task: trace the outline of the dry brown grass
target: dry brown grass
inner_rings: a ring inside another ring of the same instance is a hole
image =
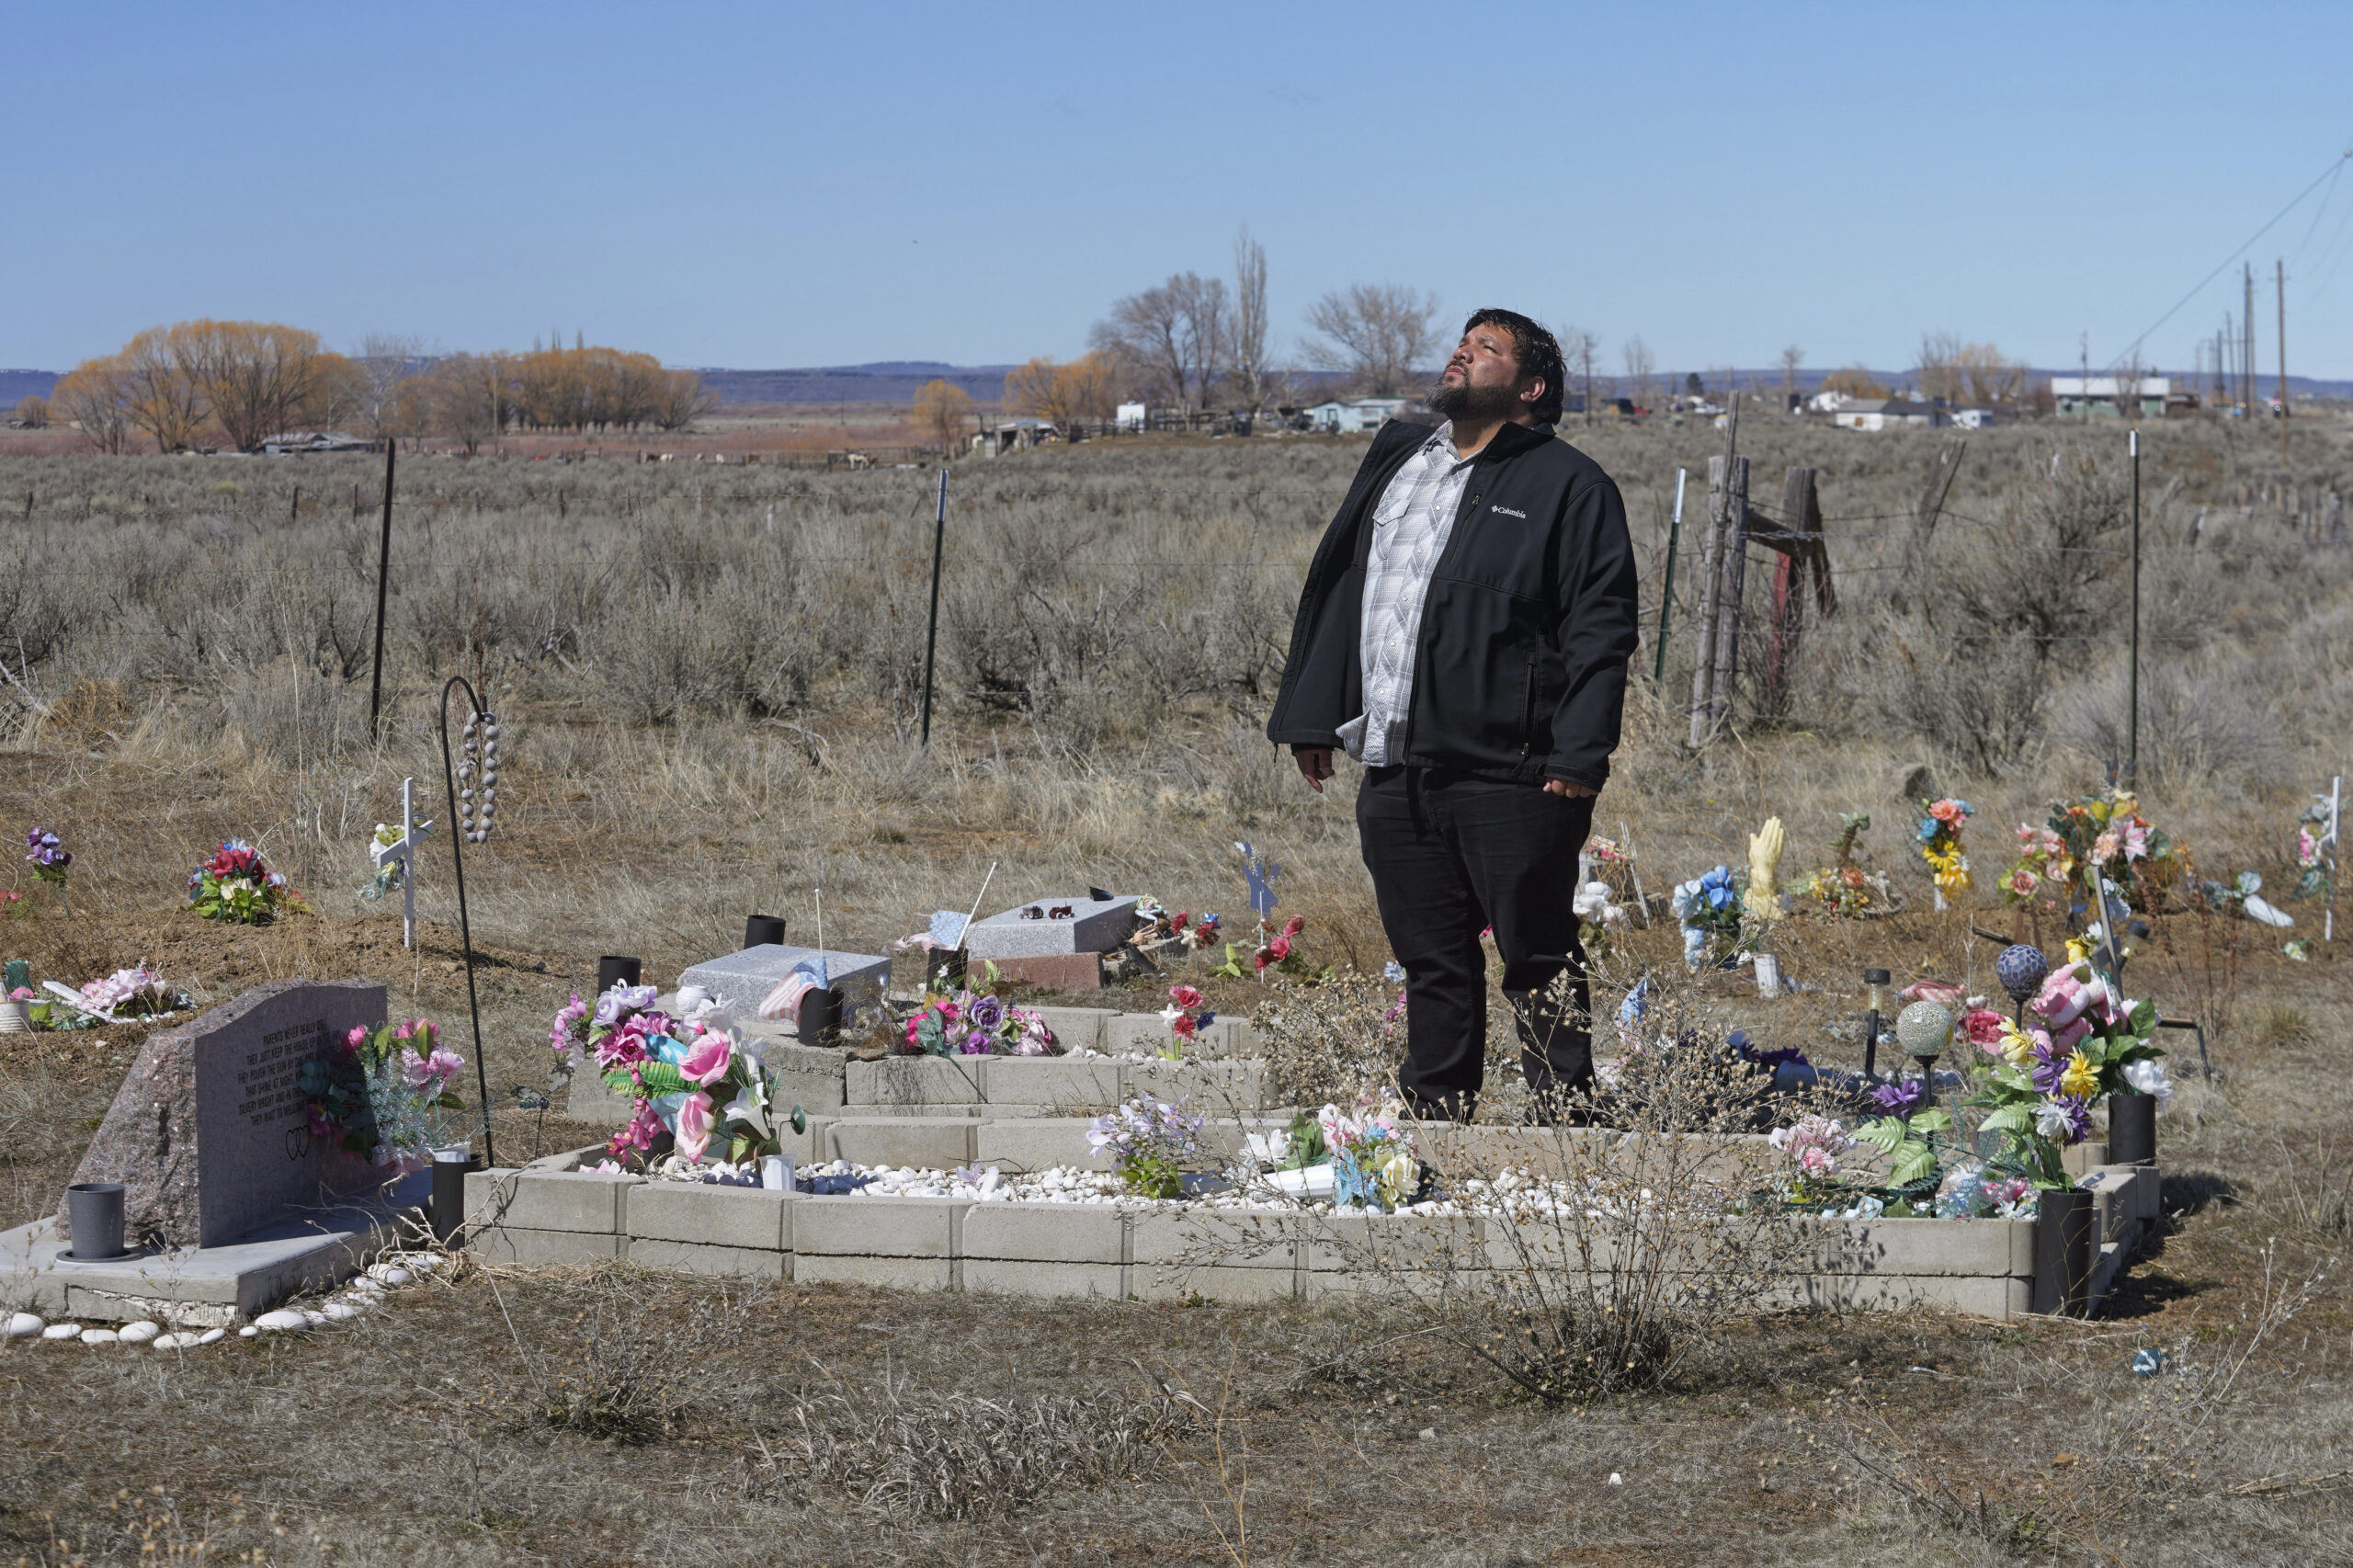
[[[2186,1083],[2164,1123],[2168,1222],[2101,1324],[1745,1317],[1718,1329],[1707,1366],[1569,1415],[1544,1415],[1440,1337],[1315,1312],[1039,1303],[775,1287],[730,1294],[731,1332],[694,1337],[694,1378],[619,1440],[544,1415],[550,1370],[595,1343],[660,1348],[717,1299],[705,1282],[628,1274],[466,1278],[348,1330],[172,1357],[4,1348],[11,1442],[0,1446],[0,1558],[130,1562],[146,1540],[278,1562],[2304,1562],[2353,1555],[2353,1517],[2325,1479],[2353,1441],[2341,1269],[2295,1316],[2261,1331],[2282,1290],[2346,1252],[2336,1135],[2353,1107],[2340,1060],[2353,1003],[2335,949],[2296,965],[2259,931],[2170,919],[2133,973],[2164,1004],[2238,1016],[2211,1040],[2221,1080]],[[35,493],[23,556],[54,567],[0,592],[0,653],[49,708],[17,714],[0,758],[0,823],[54,825],[75,850],[74,915],[0,919],[0,952],[74,982],[143,956],[209,997],[292,972],[361,972],[388,982],[399,1009],[463,1018],[444,837],[426,864],[425,949],[403,954],[394,913],[356,903],[368,828],[394,811],[402,775],[434,779],[433,677],[487,670],[512,740],[498,836],[467,861],[502,1154],[534,1136],[510,1089],[542,1079],[544,1019],[606,952],[641,952],[657,975],[728,946],[756,908],[810,930],[809,888],[824,887],[828,938],[869,949],[972,899],[992,860],[1004,895],[1111,883],[1239,919],[1238,836],[1285,862],[1284,911],[1307,914],[1311,954],[1370,972],[1385,957],[1357,856],[1348,783],[1316,798],[1256,736],[1299,568],[1355,454],[1346,443],[1234,442],[1053,454],[958,472],[941,723],[928,757],[909,740],[928,549],[927,476],[419,463],[404,519],[388,734],[365,743],[365,665],[348,652],[371,545],[331,507],[289,528],[284,484],[373,487],[369,466],[243,464],[244,495],[213,495],[217,464],[9,459],[0,496]],[[1887,921],[1792,921],[1779,949],[1809,992],[1763,1006],[1731,974],[1696,983],[1707,1020],[1848,1063],[1864,965],[1988,983],[2007,915],[1988,892],[1937,916],[1906,842],[1914,770],[1971,798],[1981,891],[2049,797],[2094,786],[2115,676],[2114,573],[2081,585],[2102,636],[2041,665],[2036,744],[1988,777],[1927,716],[1890,707],[1889,638],[1952,637],[1881,601],[1931,443],[1758,425],[1756,461],[1819,466],[1849,615],[1818,639],[1792,715],[1690,758],[1677,746],[1679,633],[1663,691],[1640,683],[1600,826],[1631,825],[1650,892],[1739,854],[1762,815],[1789,822],[1793,868],[1855,809],[1875,815],[1863,847],[1915,900]],[[2152,436],[2153,536],[2151,662],[2180,668],[2143,722],[2151,815],[2192,841],[2207,875],[2258,869],[2278,890],[2298,797],[2325,783],[2353,709],[2347,564],[2275,521],[2267,486],[2340,487],[2341,434],[2300,420],[2294,470],[2228,429]],[[915,1420],[900,1449],[944,1456],[970,1433],[949,1412],[1113,1409],[1148,1394],[1137,1361],[1216,1415],[1165,1437],[1167,1463],[1120,1481],[1072,1472],[1010,1514],[964,1519],[850,1508],[838,1484],[764,1492],[751,1478],[815,1401],[892,1387]],[[46,1210],[137,1042],[132,1029],[0,1046],[0,1221]],[[1988,519],[2034,519],[2052,432],[1976,437],[1930,569],[1999,579]],[[260,837],[318,911],[267,932],[222,931],[174,912],[187,866],[225,835]],[[2245,1360],[2198,1440],[2132,1425],[2147,1402],[2123,1365],[2143,1342]],[[1676,464],[1703,468],[1712,431],[1599,431],[1654,562]],[[1968,1505],[1958,1516],[1846,1456],[1849,1430]],[[1619,945],[1620,979],[1675,961],[1673,930],[1635,928]],[[1973,669],[1946,640],[1929,662],[1949,683]],[[1216,1005],[1252,1011],[1258,987],[1224,982]]]

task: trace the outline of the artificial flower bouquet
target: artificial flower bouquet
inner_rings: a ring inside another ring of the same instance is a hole
[[[2188,846],[2171,839],[2142,815],[2135,793],[2113,790],[2105,794],[2053,802],[2045,826],[2019,825],[2020,858],[2003,877],[2004,894],[2011,903],[2066,909],[2086,875],[2094,871],[2125,895],[2131,906],[2147,912],[2154,891],[2177,881],[2191,869]]]
[[[1695,970],[1706,963],[1732,958],[1738,950],[1743,933],[1742,899],[1747,876],[1721,864],[1701,876],[1681,883],[1673,892],[1670,907],[1681,928],[1686,965]]]
[[[52,981],[45,986],[63,1006],[80,1017],[77,1024],[56,1023],[54,1012],[34,1011],[35,1023],[51,1027],[81,1027],[95,1023],[112,1023],[165,1014],[189,1005],[188,998],[166,983],[161,975],[142,963],[86,983],[77,992]]]
[[[437,1028],[426,1019],[355,1028],[327,1052],[303,1062],[297,1085],[310,1101],[310,1131],[313,1137],[331,1140],[345,1153],[364,1157],[376,1165],[411,1167],[424,1161],[440,1136],[434,1111],[464,1108],[448,1085],[463,1065],[462,1059],[439,1042]]]
[[[1182,1179],[1185,1164],[1200,1153],[1199,1135],[1206,1118],[1185,1113],[1182,1106],[1147,1100],[1128,1102],[1091,1120],[1086,1133],[1090,1148],[1098,1154],[1108,1154],[1125,1188],[1134,1196],[1155,1199],[1176,1199],[1183,1196]]]
[[[37,826],[29,829],[25,837],[28,852],[26,858],[32,868],[32,876],[36,881],[50,883],[58,889],[61,901],[64,899],[68,869],[73,859],[73,854],[64,848],[59,837],[54,832]]]
[[[940,1056],[1041,1056],[1055,1053],[1055,1038],[1039,1013],[1009,1004],[993,992],[960,989],[954,993],[929,997],[905,1022],[898,1053]]]
[[[1984,1090],[1967,1103],[1987,1111],[1981,1130],[2005,1134],[2006,1145],[1994,1168],[2029,1179],[2036,1188],[2063,1189],[2074,1184],[2063,1169],[2061,1150],[2084,1141],[2089,1132],[2091,1107],[2109,1095],[2126,1092],[2170,1097],[2160,1050],[2152,1041],[2158,1014],[2153,1003],[2121,998],[2114,983],[2086,960],[2052,971],[2028,1006],[2025,1026],[2003,1020],[1983,1050],[1997,1059]]]
[[[1305,917],[1294,915],[1279,929],[1263,922],[1256,932],[1258,939],[1250,960],[1251,967],[1247,972],[1242,967],[1239,947],[1229,943],[1226,948],[1227,961],[1211,971],[1215,974],[1238,979],[1253,974],[1263,982],[1270,970],[1279,975],[1313,983],[1329,977],[1329,970],[1320,970],[1310,963],[1297,941],[1305,927]]]
[[[1335,1105],[1324,1105],[1316,1115],[1317,1131],[1334,1168],[1334,1204],[1339,1208],[1358,1207],[1391,1211],[1416,1200],[1427,1179],[1412,1132],[1406,1128],[1403,1107],[1392,1100],[1377,1105],[1360,1104],[1354,1114],[1344,1113]]]
[[[1869,813],[1847,813],[1842,820],[1842,830],[1832,848],[1831,863],[1784,883],[1784,891],[1834,918],[1872,916],[1901,912],[1904,900],[1892,890],[1883,872],[1867,871],[1855,862],[1856,846],[1860,834],[1871,826]]]
[[[654,1008],[657,987],[618,983],[589,1006],[575,994],[557,1015],[550,1040],[560,1060],[575,1052],[594,1056],[607,1088],[633,1100],[631,1120],[609,1141],[613,1157],[642,1166],[663,1139],[688,1164],[699,1164],[710,1152],[733,1165],[779,1149],[773,1113],[773,1080],[753,1041],[736,1040],[731,1019],[706,997],[698,997],[684,1018]]]
[[[1180,909],[1172,914],[1154,897],[1140,898],[1136,912],[1140,929],[1131,940],[1145,941],[1179,937],[1188,950],[1203,950],[1214,945],[1218,938],[1222,917],[1218,913],[1206,912],[1197,915]]]
[[[1921,802],[1923,814],[1915,833],[1920,854],[1930,871],[1939,909],[1945,907],[1947,896],[1968,891],[1972,884],[1969,863],[1961,844],[1961,831],[1968,818],[1974,814],[1974,808],[1963,800],[1946,798]]]
[[[380,823],[374,826],[369,850],[370,880],[358,890],[358,897],[365,902],[378,902],[390,894],[401,892],[404,885],[407,862],[395,858],[379,865],[374,862],[374,851],[392,848],[402,841],[402,829],[397,825]],[[413,830],[414,838],[420,841],[434,830],[431,820],[419,820],[415,823]]]
[[[1159,1053],[1169,1060],[1181,1060],[1184,1047],[1198,1038],[1200,1029],[1214,1021],[1215,1012],[1207,1007],[1203,995],[1196,987],[1181,983],[1169,988],[1170,1004],[1159,1014],[1170,1029],[1170,1038]]]
[[[303,901],[282,874],[270,870],[255,846],[242,840],[223,841],[217,853],[192,871],[188,882],[189,902],[196,913],[207,918],[252,925],[267,924],[287,907],[300,906]]]

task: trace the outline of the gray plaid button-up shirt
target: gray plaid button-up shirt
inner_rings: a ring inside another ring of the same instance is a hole
[[[1337,728],[1348,755],[1369,767],[1388,765],[1403,748],[1403,734],[1392,735],[1407,720],[1420,624],[1432,573],[1449,540],[1472,462],[1456,452],[1450,421],[1439,426],[1395,473],[1373,511],[1374,531],[1368,555],[1359,634],[1359,652],[1365,712]]]

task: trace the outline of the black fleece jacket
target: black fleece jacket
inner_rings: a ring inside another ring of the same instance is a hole
[[[1620,494],[1597,464],[1543,427],[1506,424],[1474,460],[1448,544],[1435,565],[1423,611],[1405,729],[1392,733],[1392,760],[1535,785],[1553,778],[1600,789],[1620,738],[1628,663],[1638,646],[1636,573]],[[1359,633],[1372,509],[1389,483],[1430,428],[1392,420],[1377,434],[1307,573],[1283,676],[1266,732],[1275,744],[1339,748],[1338,727],[1363,711]]]

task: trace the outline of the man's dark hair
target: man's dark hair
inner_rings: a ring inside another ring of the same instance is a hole
[[[1546,390],[1531,408],[1538,424],[1556,424],[1563,413],[1566,369],[1563,352],[1553,334],[1534,320],[1512,311],[1492,308],[1476,311],[1464,324],[1463,335],[1482,325],[1500,326],[1512,336],[1521,378],[1541,378]]]

